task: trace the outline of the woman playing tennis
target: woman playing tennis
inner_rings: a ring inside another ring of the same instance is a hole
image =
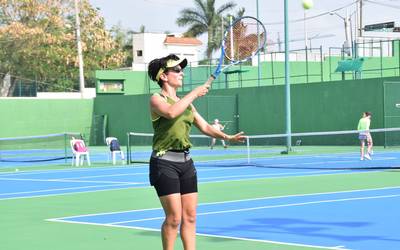
[[[181,87],[184,74],[183,69],[187,64],[187,60],[172,54],[165,57],[156,59],[150,62],[148,69],[149,78],[158,83],[161,89],[160,93],[153,94],[150,100],[151,116],[154,130],[153,145],[153,150],[150,161],[150,184],[154,186],[166,216],[161,228],[163,250],[173,250],[179,228],[184,250],[193,250],[197,247],[195,243],[196,223],[196,212],[198,196],[197,191],[197,174],[189,152],[191,145],[189,138],[192,123],[203,133],[211,137],[223,139],[235,142],[243,142],[245,138],[243,132],[233,135],[229,135],[217,130],[207,123],[196,110],[192,103],[196,98],[206,95],[210,86],[207,83],[196,88],[182,98],[177,97],[177,89]]]
[[[373,153],[372,146],[373,148],[373,142],[372,137],[369,131],[370,127],[372,113],[370,112],[363,112],[362,114],[362,118],[360,119],[357,128],[358,132],[359,130],[360,150],[360,160],[364,160],[364,158],[370,160],[372,159],[371,156]],[[365,141],[367,144],[367,152],[365,152]]]

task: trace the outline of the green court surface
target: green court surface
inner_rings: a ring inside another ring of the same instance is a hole
[[[25,198],[0,199],[0,207],[1,221],[0,225],[1,235],[1,249],[8,250],[19,250],[23,249],[38,250],[104,250],[161,249],[161,241],[159,232],[117,227],[77,224],[58,223],[47,221],[47,219],[89,214],[105,213],[154,208],[160,207],[155,191],[149,186],[88,192],[84,192]],[[282,177],[229,180],[210,182],[201,182],[199,186],[199,203],[221,202],[225,201],[306,194],[323,193],[391,187],[400,187],[400,172],[396,170],[387,170],[389,171],[343,172],[339,171],[324,175],[315,175],[307,176],[299,175]],[[294,246],[264,242],[203,236],[197,236],[197,249],[204,250],[219,250],[223,249],[236,250],[248,249],[257,250],[273,249],[280,250],[292,250],[319,249],[310,247]],[[183,249],[182,244],[178,238],[175,249]],[[0,179],[10,173],[4,172],[0,175]],[[93,170],[102,169],[102,167],[93,166]],[[131,166],[123,166],[122,168],[136,168]],[[226,173],[230,172],[230,168],[225,168]],[[64,170],[72,167],[64,165]],[[55,168],[62,168],[61,164]],[[84,170],[88,168],[76,168]],[[30,170],[34,172],[39,170]],[[385,211],[376,211],[380,213]]]

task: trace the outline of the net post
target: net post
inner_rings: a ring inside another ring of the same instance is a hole
[[[127,146],[126,144],[127,150],[126,149],[127,158],[126,156],[127,165],[129,165],[131,161],[130,158],[131,157],[130,152],[130,132],[128,132],[127,135]]]
[[[246,138],[247,155],[247,164],[250,164],[250,144],[249,140],[250,140],[248,136]]]
[[[68,158],[67,151],[67,133],[64,133],[64,149],[65,159],[65,163],[67,163],[67,156]]]
[[[108,116],[109,115],[105,114],[103,116],[103,124],[102,124],[103,126],[102,131],[103,143],[107,142],[106,141],[107,133],[108,128],[107,130],[108,124]]]

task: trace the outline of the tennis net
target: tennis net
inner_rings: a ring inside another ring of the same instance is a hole
[[[245,143],[230,144],[225,149],[218,140],[214,150],[210,148],[211,137],[203,135],[191,135],[190,139],[193,145],[191,152],[192,157],[196,160],[196,166],[213,166],[226,167],[251,166],[275,168],[332,169],[391,169],[400,167],[400,128],[371,129],[370,131],[373,141],[372,161],[360,159],[360,140],[358,139],[359,131],[355,130],[297,133],[292,133],[290,137],[292,144],[289,152],[287,152],[287,134],[253,135],[247,136]],[[153,135],[149,133],[136,133],[130,132],[128,136],[127,159],[129,163],[138,163],[148,162],[150,157],[152,140]],[[367,152],[367,144],[364,151]]]
[[[72,152],[70,148],[70,141],[73,137],[81,139],[81,133],[61,133],[59,134],[53,134],[34,136],[7,138],[0,138],[0,162],[32,162],[51,161],[72,158]]]

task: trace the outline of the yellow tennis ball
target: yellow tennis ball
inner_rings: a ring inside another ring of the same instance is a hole
[[[313,0],[303,0],[302,3],[302,5],[304,9],[309,9],[313,7]]]

